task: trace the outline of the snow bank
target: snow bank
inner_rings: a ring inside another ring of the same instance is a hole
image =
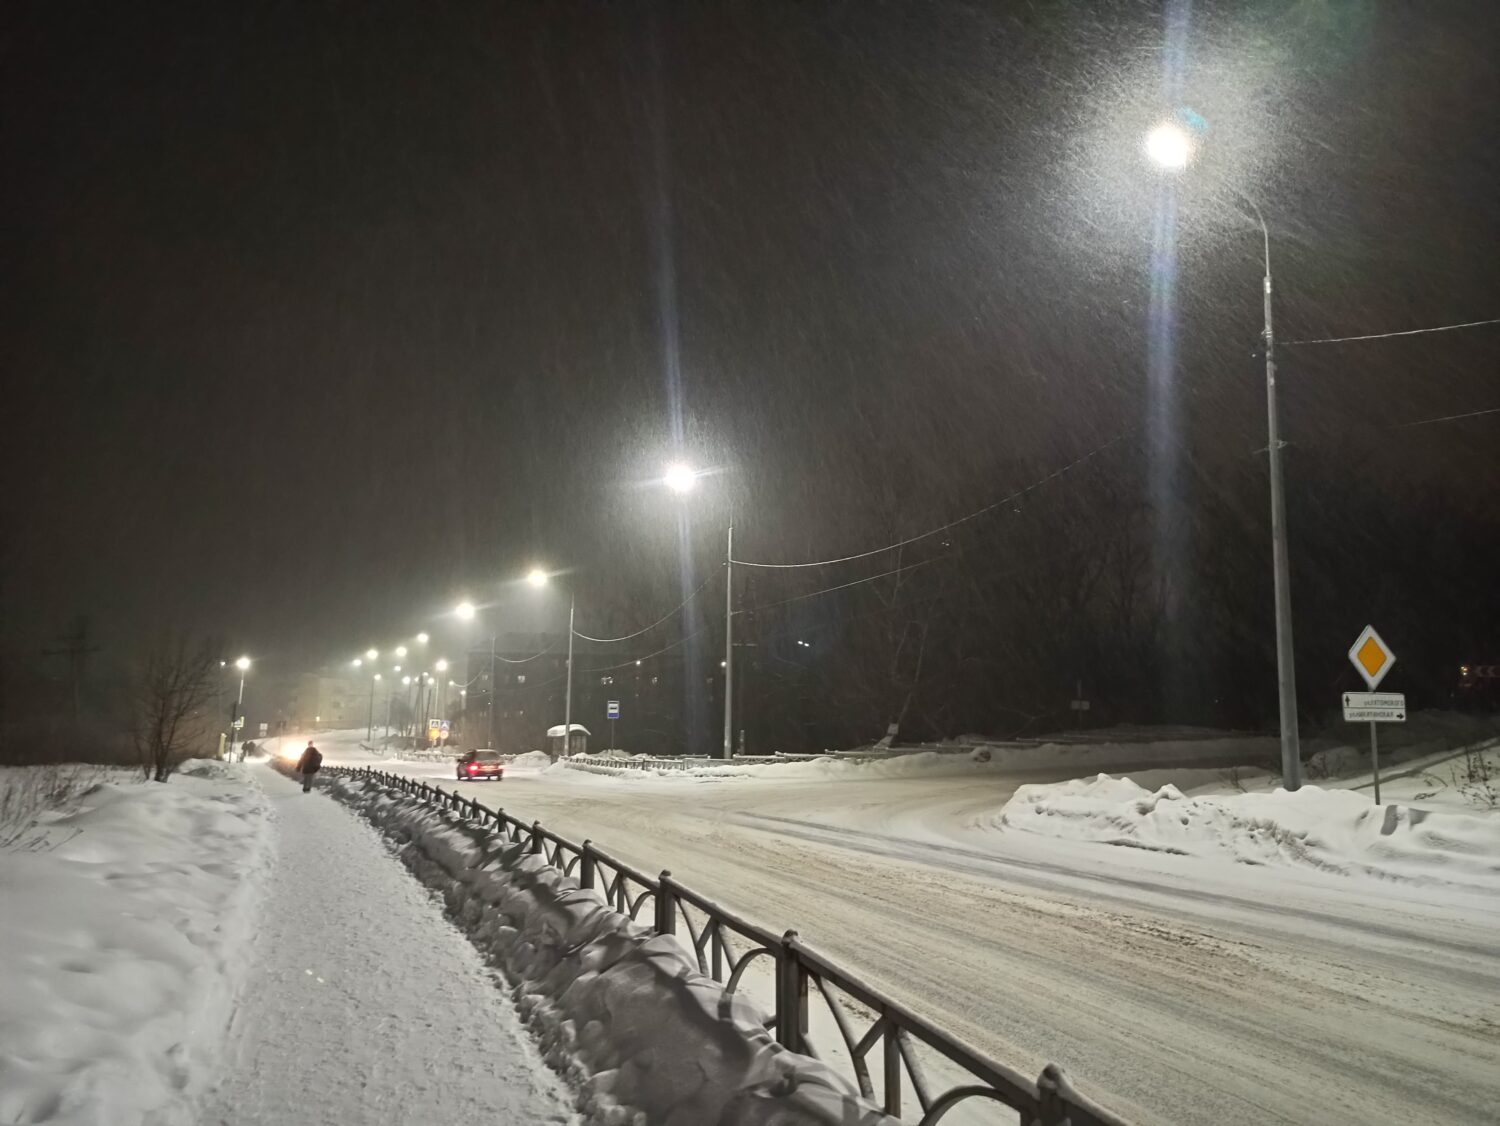
[[[1279,746],[1275,740],[1257,736],[1221,737],[1198,739],[1170,739],[1129,743],[1068,743],[957,745],[950,751],[921,751],[859,758],[836,756],[752,763],[740,761],[711,763],[690,767],[615,767],[590,756],[591,761],[558,760],[557,768],[620,777],[723,781],[736,778],[797,781],[852,781],[979,774],[1010,774],[1028,771],[1062,771],[1077,773],[1101,769],[1129,770],[1162,769],[1180,766],[1221,766],[1246,765],[1274,758]]]
[[[543,751],[529,751],[515,756],[510,764],[510,768],[522,770],[533,770],[538,771],[543,770],[552,765],[553,759]]]
[[[192,763],[166,784],[121,780],[97,783],[69,804],[38,816],[18,846],[0,854],[0,1122],[175,1126],[194,1121],[193,1102],[214,1074],[233,996],[231,968],[242,962],[258,880],[249,877],[269,863],[269,824],[262,794],[232,767]]]
[[[785,1050],[765,1031],[766,1015],[744,996],[727,992],[699,972],[674,937],[659,936],[610,909],[595,892],[583,890],[521,844],[509,845],[447,812],[411,800],[368,779],[335,778],[328,791],[363,812],[401,846],[401,856],[423,882],[436,889],[477,946],[501,965],[515,986],[518,1006],[538,1035],[550,1063],[569,1076],[580,1093],[580,1107],[589,1126],[643,1122],[702,1126],[895,1126],[895,1122],[859,1100],[856,1090],[823,1064]]]
[[[1430,812],[1401,805],[1375,806],[1368,795],[1308,786],[1296,792],[1187,797],[1171,784],[1151,792],[1129,779],[1099,775],[1095,778],[1019,787],[995,819],[1001,827],[1056,837],[1188,855],[1231,859],[1239,863],[1305,865],[1336,872],[1424,882],[1443,882],[1500,888],[1500,818]]]

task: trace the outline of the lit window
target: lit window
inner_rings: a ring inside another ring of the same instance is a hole
[[[526,683],[526,674],[517,674],[516,678],[516,683],[521,684]]]

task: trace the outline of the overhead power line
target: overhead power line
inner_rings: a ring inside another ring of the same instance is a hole
[[[1396,425],[1391,429],[1402,429],[1443,422],[1465,419],[1493,414],[1500,413],[1500,406],[1467,412],[1425,419]]]
[[[577,638],[593,642],[609,644],[630,640],[649,632],[678,614],[717,576],[718,572],[714,571],[703,582],[676,607],[649,625],[640,630],[620,637],[608,638],[593,637],[574,630],[573,635]]]
[[[733,611],[736,616],[777,607],[791,603],[846,589],[886,577],[903,573],[949,557],[945,555],[938,555],[918,562],[901,566],[873,575],[841,584],[820,589],[773,602]]]
[[[1492,318],[1484,320],[1398,331],[1340,337],[1299,340],[1282,342],[1283,346],[1291,346],[1350,342],[1409,336],[1500,324],[1500,318]]]
[[[917,535],[874,549],[837,558],[797,563],[767,563],[733,559],[735,565],[769,569],[797,569],[837,564],[854,561],[897,549],[941,533],[975,519],[1016,500],[1065,474],[1119,442],[1137,428],[1133,428],[1122,432],[1101,445],[1029,485],[962,517]]]

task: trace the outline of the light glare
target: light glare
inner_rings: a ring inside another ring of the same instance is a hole
[[[475,617],[476,609],[472,603],[466,601],[459,603],[455,610],[456,616],[462,620],[471,620]]]
[[[669,489],[679,494],[684,494],[690,491],[695,487],[698,474],[689,466],[680,462],[669,465],[664,474],[663,480]]]
[[[1192,139],[1186,130],[1173,122],[1163,122],[1152,129],[1146,136],[1145,149],[1148,156],[1158,167],[1174,171],[1184,168],[1190,161],[1193,148]]]

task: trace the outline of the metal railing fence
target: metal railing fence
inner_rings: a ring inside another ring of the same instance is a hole
[[[598,893],[613,910],[677,940],[692,953],[701,972],[734,993],[756,959],[767,959],[774,974],[775,1007],[766,1028],[789,1050],[824,1059],[809,1035],[810,1000],[821,997],[839,1033],[860,1093],[891,1116],[900,1117],[908,1086],[922,1114],[915,1126],[935,1126],[957,1106],[980,1099],[1016,1110],[1023,1126],[1126,1126],[1123,1120],[1077,1091],[1059,1065],[1048,1064],[1035,1081],[966,1045],[802,942],[794,929],[778,934],[738,915],[677,881],[668,870],[653,877],[586,840],[574,842],[532,822],[422,781],[365,767],[328,767],[326,774],[367,779],[486,827],[507,842],[523,845],[550,865]],[[941,1089],[929,1079],[913,1044],[924,1045],[967,1074],[967,1080]],[[877,1092],[869,1057],[879,1050],[881,1088]],[[854,1001],[863,1014],[840,1002],[837,993]]]

